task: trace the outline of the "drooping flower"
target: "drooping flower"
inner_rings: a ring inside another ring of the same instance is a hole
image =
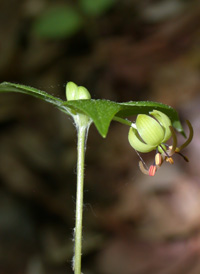
[[[161,166],[164,161],[169,162],[171,165],[174,162],[172,157],[176,152],[183,157],[187,162],[188,160],[186,156],[182,155],[180,151],[188,145],[191,141],[193,137],[193,129],[189,121],[186,121],[190,131],[188,139],[179,147],[177,147],[177,138],[169,117],[165,114],[157,110],[154,110],[148,114],[152,115],[151,116],[144,114],[139,114],[136,119],[136,122],[132,124],[132,126],[129,131],[128,139],[131,146],[138,152],[146,153],[151,151],[156,150],[156,154],[155,156],[154,163],[148,168],[138,153],[141,160],[139,163],[139,167],[143,173],[152,176],[154,176],[157,169]],[[171,146],[165,143],[172,137],[173,142]]]

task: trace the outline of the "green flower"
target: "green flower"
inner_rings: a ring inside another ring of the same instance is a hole
[[[151,151],[156,150],[156,154],[154,164],[147,168],[144,162],[140,156],[141,160],[139,163],[139,166],[142,172],[151,176],[154,176],[156,171],[162,164],[164,160],[172,164],[173,164],[173,160],[171,156],[175,153],[179,154],[187,161],[189,160],[179,152],[190,143],[193,137],[193,130],[191,125],[189,121],[186,121],[188,125],[190,132],[189,136],[187,140],[184,144],[177,148],[177,140],[176,135],[169,118],[167,115],[157,110],[154,110],[148,114],[152,115],[151,116],[144,114],[139,114],[136,119],[136,122],[132,124],[132,126],[129,131],[128,139],[131,146],[138,152],[146,153]],[[167,145],[166,143],[171,137],[173,138],[173,142],[172,146]]]
[[[160,111],[154,110],[150,113],[151,117],[145,114],[139,114],[137,117],[135,124],[133,124],[129,131],[129,133],[128,138],[131,145],[136,151],[144,153],[149,152],[156,149],[159,145],[166,142],[171,136],[172,135],[170,130],[171,122],[167,115],[166,115]]]

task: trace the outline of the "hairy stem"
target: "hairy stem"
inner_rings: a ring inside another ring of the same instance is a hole
[[[74,273],[77,274],[81,274],[81,266],[82,244],[82,229],[83,207],[83,198],[84,176],[84,170],[85,148],[85,143],[87,136],[87,134],[88,126],[82,125],[78,127],[78,132],[77,159],[77,183],[76,204],[76,213],[75,234],[75,244],[74,265]]]

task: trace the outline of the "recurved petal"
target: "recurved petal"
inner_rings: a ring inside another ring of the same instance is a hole
[[[187,119],[186,122],[189,128],[189,136],[185,143],[181,145],[181,146],[176,149],[176,152],[179,152],[188,145],[190,145],[188,144],[192,141],[194,132],[193,133],[193,128],[191,124]]]
[[[143,142],[140,138],[136,129],[132,127],[131,127],[129,131],[128,138],[130,144],[135,150],[139,152],[146,153],[151,151],[157,148],[156,147],[156,146],[149,145]]]
[[[163,128],[158,121],[157,122],[154,118],[144,114],[139,114],[137,117],[136,122],[136,126],[139,134],[146,144],[153,146],[157,146],[161,144],[164,138],[165,134],[165,132]]]
[[[167,115],[157,110],[154,110],[149,114],[156,118],[163,127],[165,131],[165,133],[164,138],[162,142],[164,143],[165,142],[170,138],[172,134],[170,128],[171,125],[172,127],[171,121]]]

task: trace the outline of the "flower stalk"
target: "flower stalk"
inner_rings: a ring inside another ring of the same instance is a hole
[[[85,149],[85,144],[87,136],[86,137],[87,131],[87,126],[80,126],[79,128],[78,126],[77,147],[77,181],[76,202],[76,218],[74,234],[75,238],[74,260],[73,263],[74,273],[77,274],[81,274],[81,266],[82,244],[82,230],[83,208],[83,199],[84,177],[84,171]]]

